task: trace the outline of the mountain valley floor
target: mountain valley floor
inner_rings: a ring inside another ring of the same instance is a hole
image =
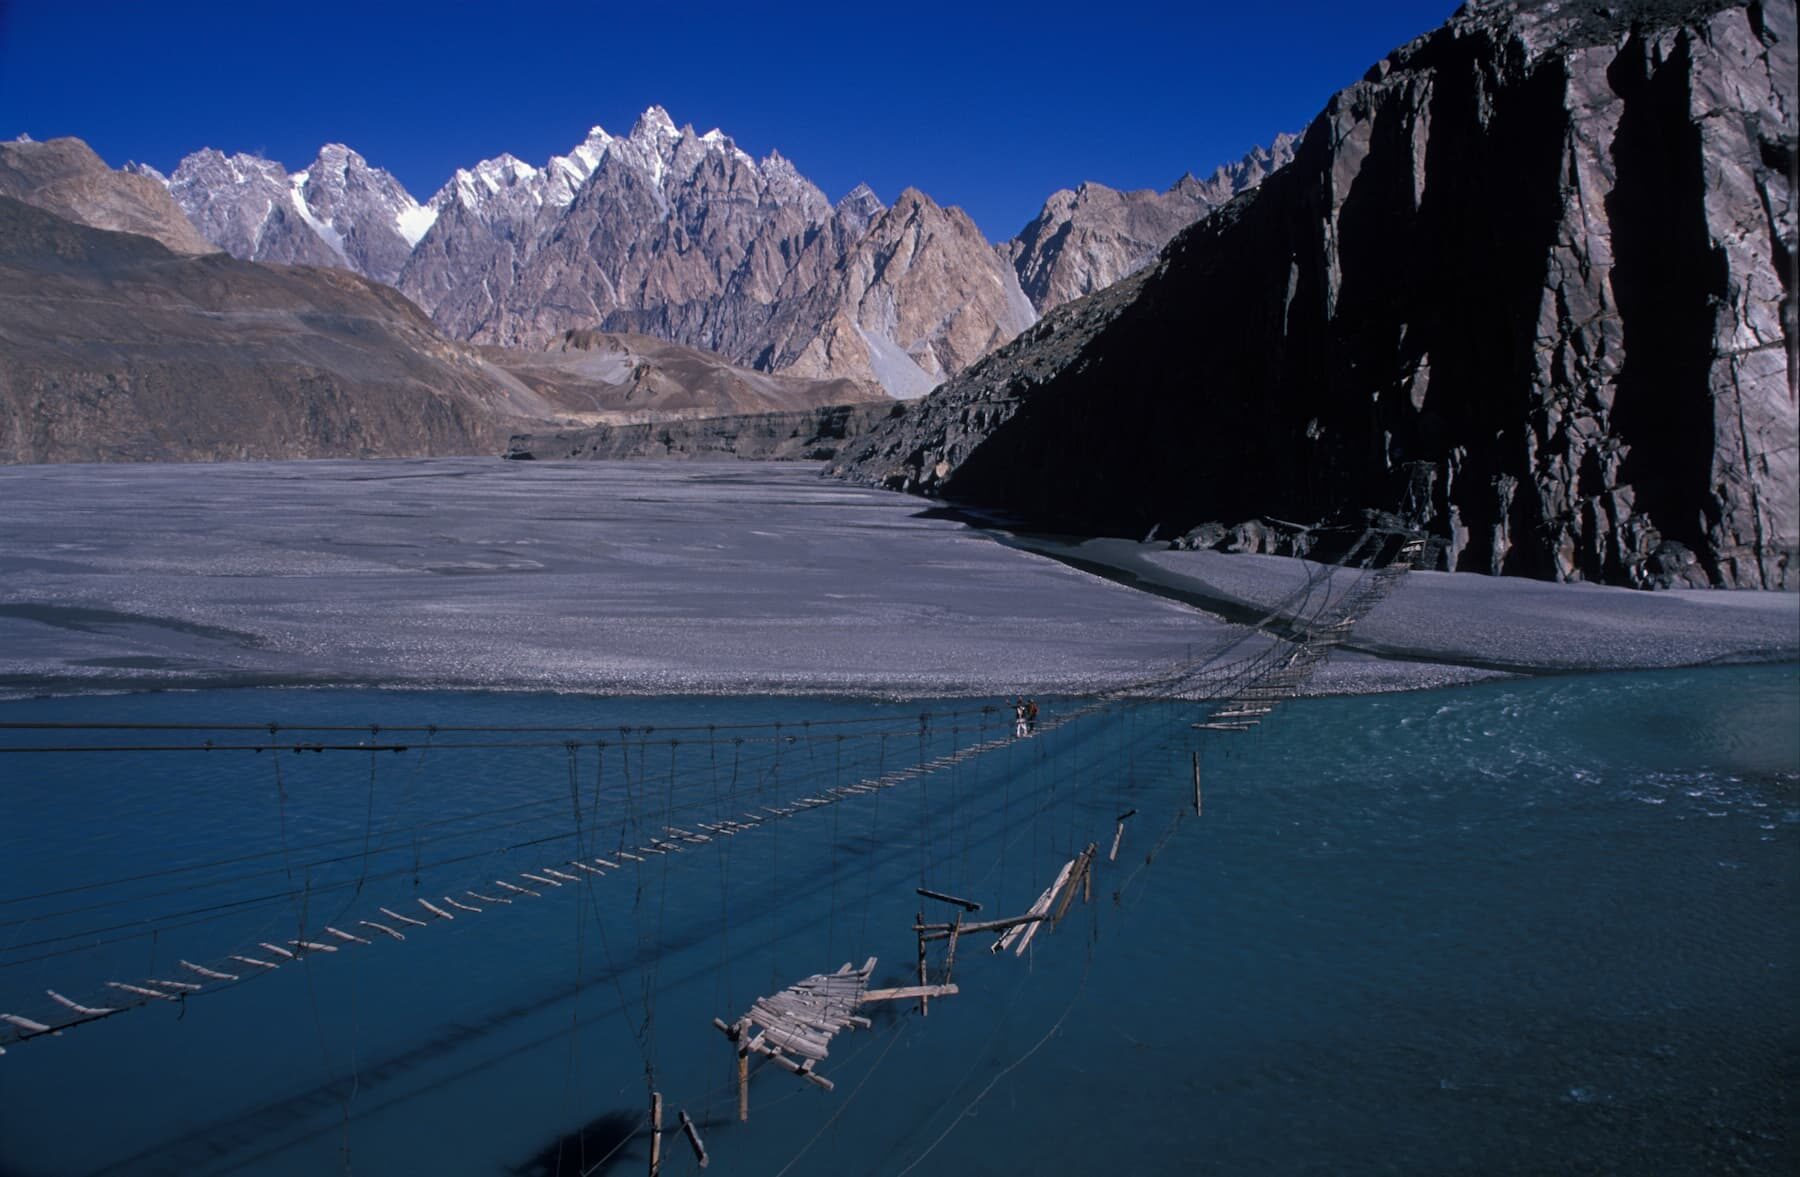
[[[994,536],[962,524],[921,499],[818,479],[815,466],[781,463],[537,462],[440,459],[186,465],[35,466],[0,471],[0,696],[228,686],[359,686],[658,694],[1073,694],[1125,685],[1187,658],[1242,657],[1243,619],[1285,598],[1316,566],[1286,558],[1173,551],[1123,540]],[[1350,693],[1440,686],[1502,675],[1800,659],[1800,596],[1741,592],[1647,592],[1453,574],[1413,573],[1364,620],[1313,681],[1314,692]],[[1356,574],[1333,572],[1334,592]]]

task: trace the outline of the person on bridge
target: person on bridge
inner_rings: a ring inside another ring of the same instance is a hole
[[[1027,707],[1023,700],[1016,698],[1014,706],[1015,716],[1015,738],[1023,738],[1029,734],[1027,722]]]
[[[1026,731],[1027,736],[1035,734],[1039,709],[1035,699],[1028,699],[1026,703],[1025,711]]]

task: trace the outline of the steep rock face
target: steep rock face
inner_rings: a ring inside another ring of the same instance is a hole
[[[1175,239],[1154,268],[1061,310],[911,411],[845,450],[844,474],[1010,508],[1060,526],[1133,535],[1260,515],[1306,520],[1353,508],[1396,510],[1445,539],[1452,568],[1640,584],[1680,546],[1693,550],[1711,584],[1794,588],[1800,519],[1794,302],[1796,56],[1792,5],[1556,2],[1468,5],[1444,27],[1400,49],[1334,98],[1305,134],[1292,165]]]
[[[398,281],[399,287],[448,329],[465,338],[499,338],[498,313],[503,295],[510,294],[519,270],[531,259],[616,138],[597,125],[567,156],[553,156],[541,170],[507,153],[460,170],[427,203],[435,220],[418,242]]]
[[[1188,174],[1164,193],[1151,190],[1121,191],[1093,182],[1053,193],[1037,217],[1012,240],[997,248],[1015,270],[1022,288],[1040,314],[1110,284],[1150,263],[1177,232],[1233,197],[1252,188],[1292,159],[1296,136],[1281,133],[1268,148],[1258,148],[1230,166],[1222,165],[1204,182]]]
[[[144,235],[179,253],[194,254],[213,252],[213,247],[195,229],[155,177],[111,169],[84,142],[70,137],[40,143],[27,140],[0,143],[0,196],[9,196],[85,226]]]
[[[341,144],[328,144],[308,168],[291,175],[278,163],[242,153],[230,156],[209,148],[186,156],[167,181],[169,192],[206,239],[239,259],[340,267],[389,284],[395,284],[414,247],[432,221],[431,209],[422,209],[389,172],[369,166],[362,156]]]
[[[1010,270],[997,258],[973,222],[958,208],[943,209],[916,189],[906,189],[892,207],[875,213],[859,236],[849,213],[840,208],[840,232],[819,237],[783,286],[772,337],[772,365],[778,370],[816,378],[840,373],[878,382],[896,397],[919,397],[1029,326],[1037,318]]]
[[[387,456],[494,452],[521,426],[555,417],[539,397],[468,349],[445,340],[418,310],[392,290],[343,271],[250,264],[216,252],[198,258],[175,254],[146,237],[91,229],[0,196],[0,462],[32,462]]]

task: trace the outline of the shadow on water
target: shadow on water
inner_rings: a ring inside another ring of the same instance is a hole
[[[627,1110],[615,1110],[604,1113],[572,1132],[560,1136],[521,1164],[508,1170],[519,1177],[580,1177],[611,1172],[626,1162],[638,1158],[636,1149],[626,1145],[637,1134],[642,1114]]]

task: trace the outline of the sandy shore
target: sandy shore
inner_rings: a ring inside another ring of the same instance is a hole
[[[1800,660],[1800,594],[1685,590],[1653,592],[1583,584],[1559,584],[1465,573],[1411,572],[1355,628],[1310,685],[1315,693],[1347,693],[1428,687],[1502,676]],[[1261,618],[1300,588],[1319,566],[1288,557],[1179,551],[1120,539],[1064,540],[1012,534],[1007,542],[1233,621]],[[1328,571],[1331,596],[1343,593],[1361,575],[1354,569]]]

